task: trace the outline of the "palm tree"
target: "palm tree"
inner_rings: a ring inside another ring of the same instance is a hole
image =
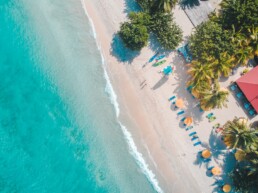
[[[159,10],[163,10],[165,12],[170,13],[172,9],[176,4],[178,0],[156,0],[154,4],[154,7],[157,6]]]
[[[253,50],[251,46],[245,46],[247,47],[242,47],[237,50],[235,55],[236,59],[237,62],[241,64],[245,65],[247,64],[249,59],[253,57]]]
[[[251,130],[249,125],[244,121],[239,121],[238,117],[237,119],[236,117],[233,121],[229,121],[224,125],[224,129],[222,133],[222,134],[224,137],[224,141],[226,145],[230,148],[239,148],[245,151],[250,151],[253,144],[256,144],[258,139],[257,134],[258,136],[258,131],[254,130]]]
[[[219,60],[214,67],[215,77],[219,78],[222,74],[226,77],[228,77],[229,76],[231,71],[234,64],[235,58],[231,56],[225,52],[223,53],[221,53],[220,56]]]
[[[202,64],[201,62],[194,60],[191,64],[187,65],[191,68],[188,71],[188,72],[192,77],[191,79],[197,84],[199,84],[200,81],[207,81],[209,82],[213,77],[213,72],[210,64]]]
[[[258,55],[258,27],[254,27],[253,25],[253,27],[248,29],[250,41],[251,46],[253,49],[253,53],[254,55]]]
[[[237,62],[241,64],[246,65],[249,59],[253,57],[254,52],[254,48],[251,45],[251,37],[255,39],[255,31],[253,31],[250,28],[250,37],[246,36],[245,34],[241,33],[241,30],[237,32],[234,31],[234,28],[233,30],[233,34],[231,38],[232,43],[235,45],[235,57]],[[252,32],[254,33],[253,35]]]
[[[206,110],[217,108],[227,107],[227,105],[226,104],[229,93],[226,89],[215,88],[213,89],[209,89],[202,92],[201,93],[201,97],[200,102],[202,109],[208,109]]]

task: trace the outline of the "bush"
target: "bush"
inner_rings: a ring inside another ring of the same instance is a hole
[[[238,31],[242,28],[243,32],[247,32],[248,27],[253,26],[258,26],[258,1],[256,0],[224,0],[221,5],[222,5],[222,13],[219,20],[222,25],[224,29],[232,29],[232,25],[234,25],[235,30]]]
[[[234,49],[233,48],[232,44],[230,44],[230,34],[226,31],[222,29],[221,25],[218,24],[212,21],[208,21],[198,25],[194,34],[190,36],[189,44],[190,48],[192,54],[195,59],[201,59],[204,53],[208,54],[208,55],[217,59],[219,59],[220,55],[220,53],[226,52],[231,55]]]
[[[129,14],[129,18],[131,22],[131,23],[136,24],[143,25],[147,27],[150,25],[151,17],[150,15],[145,12],[130,12]]]
[[[175,49],[182,40],[182,31],[176,23],[172,20],[172,15],[170,14],[162,13],[158,13],[154,15],[153,14],[151,29],[155,35],[156,35],[158,40],[162,47],[163,47],[166,49],[171,49],[171,50]]]
[[[137,2],[144,11],[149,12],[150,12],[151,9],[154,2],[154,0],[136,0]]]
[[[120,28],[119,35],[123,41],[126,47],[133,50],[141,50],[145,45],[146,47],[147,43],[149,36],[148,32],[147,27],[139,24],[136,24],[128,22],[124,22],[121,26]]]

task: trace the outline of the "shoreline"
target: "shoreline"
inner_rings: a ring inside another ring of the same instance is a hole
[[[210,192],[212,179],[206,177],[204,172],[198,168],[192,168],[193,164],[190,160],[195,160],[196,155],[199,148],[194,150],[186,135],[182,134],[178,127],[178,120],[175,113],[171,112],[170,105],[167,99],[173,93],[170,84],[162,85],[162,90],[150,88],[150,84],[156,85],[155,81],[161,78],[156,69],[150,67],[150,63],[145,69],[141,66],[154,54],[148,47],[143,49],[140,55],[136,57],[131,65],[126,64],[118,61],[115,57],[110,54],[110,46],[112,42],[112,35],[118,30],[120,22],[125,21],[127,15],[120,9],[125,8],[122,2],[116,3],[116,7],[112,11],[108,11],[108,6],[104,1],[92,3],[88,1],[82,0],[85,4],[89,16],[94,25],[97,36],[97,42],[107,64],[105,66],[111,82],[118,96],[118,101],[121,112],[118,120],[128,127],[138,149],[141,153],[158,180],[159,185],[164,192],[180,193],[185,192],[199,193],[203,190]],[[174,52],[168,56],[177,60],[182,66],[182,59],[178,58]],[[143,80],[147,80],[148,85],[143,90],[139,86]],[[117,18],[115,20],[109,18]]]

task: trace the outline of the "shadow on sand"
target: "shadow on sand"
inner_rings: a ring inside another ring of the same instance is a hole
[[[165,83],[167,82],[169,78],[167,76],[163,76],[152,88],[154,90],[158,89],[160,87]]]
[[[203,118],[203,111],[201,112],[199,107],[198,106],[199,101],[193,97],[189,91],[187,91],[187,85],[188,77],[186,73],[188,68],[184,61],[184,59],[178,54],[177,54],[172,58],[172,62],[175,66],[174,77],[176,80],[177,84],[173,92],[177,97],[178,98],[182,98],[185,102],[185,116],[192,116],[194,121],[194,125],[198,125],[198,121],[199,123]]]
[[[196,6],[199,6],[200,4],[199,0],[181,0],[179,3],[179,4],[182,9],[187,9],[185,8],[190,9]]]
[[[126,5],[124,10],[125,11],[123,12],[128,14],[133,11],[136,12],[141,10],[141,8],[136,1],[137,0],[125,0],[125,5]]]
[[[112,41],[111,46],[110,54],[116,57],[119,62],[126,62],[130,64],[134,59],[136,57],[140,54],[140,51],[133,51],[125,47],[121,39],[118,34],[114,34],[113,37]]]

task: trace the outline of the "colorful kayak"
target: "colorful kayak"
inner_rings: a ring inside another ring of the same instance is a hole
[[[156,60],[164,59],[163,58],[167,55],[161,55],[157,57]]]
[[[162,61],[157,62],[152,65],[155,66],[155,67],[163,64],[167,61],[166,60],[162,60]]]
[[[156,54],[149,59],[149,63],[150,63],[158,56],[159,52],[156,53]]]

